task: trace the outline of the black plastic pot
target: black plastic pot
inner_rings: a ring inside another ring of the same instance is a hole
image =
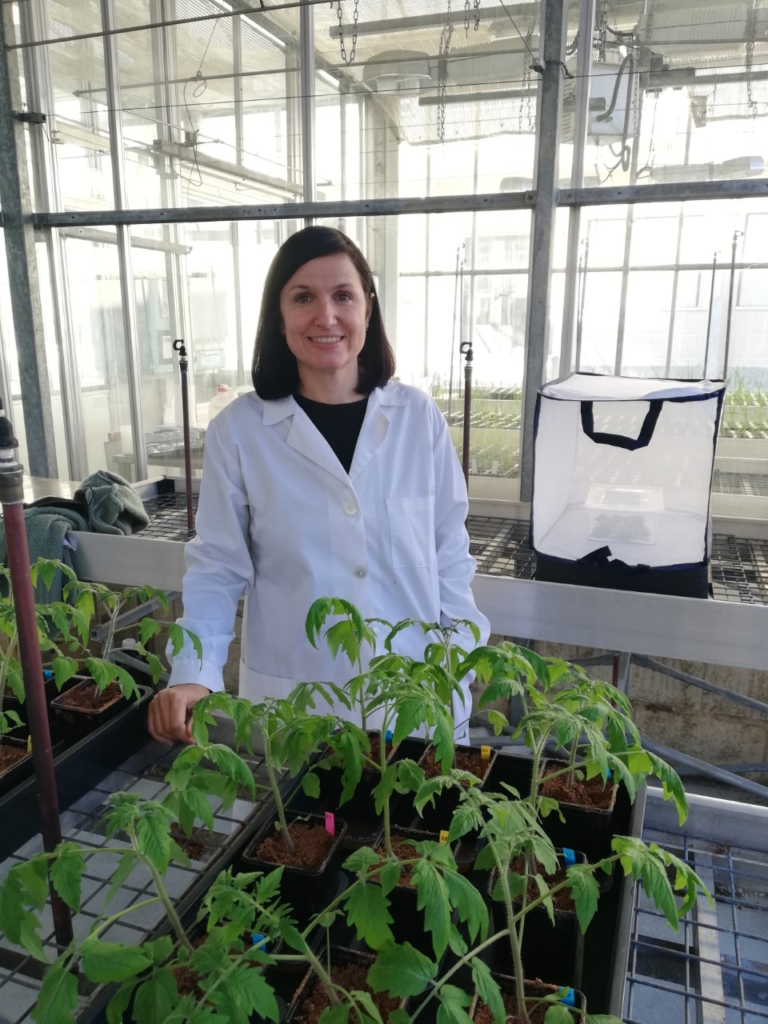
[[[88,677],[80,677],[76,683],[50,701],[50,706],[56,714],[61,716],[69,725],[90,729],[119,713],[127,701],[122,692],[107,704],[100,707],[76,706],[65,703],[66,699],[75,691],[81,691],[94,684],[94,680]]]
[[[282,876],[281,893],[285,901],[291,905],[299,921],[305,921],[328,904],[338,882],[337,873],[342,851],[342,842],[348,827],[345,820],[335,817],[335,840],[322,866],[317,869],[307,869],[286,865]],[[275,831],[275,820],[271,819],[265,822],[241,856],[242,866],[249,871],[271,872],[280,865],[260,858],[256,852],[261,843]],[[299,820],[324,827],[326,821],[319,815],[299,815],[294,813],[287,816],[289,826]]]
[[[31,751],[28,751],[28,739],[5,734],[2,738],[1,746],[24,751],[25,756],[14,763],[0,774],[0,793],[7,792],[31,774],[33,770]]]
[[[611,854],[611,841],[614,834],[623,834],[615,828],[614,815],[619,788],[614,782],[610,807],[605,810],[581,806],[561,801],[559,805],[564,821],[556,814],[550,814],[543,821],[544,830],[557,848],[570,847],[584,852],[590,862],[595,862]],[[566,767],[565,762],[553,762]],[[543,766],[554,763],[550,761]]]
[[[308,798],[299,786],[289,802],[290,810],[298,814],[329,812],[342,815],[347,827],[343,842],[343,849],[351,851],[374,843],[382,828],[382,816],[376,813],[373,792],[380,780],[380,773],[372,770],[365,770],[351,799],[343,804],[339,803],[342,791],[341,768],[335,767],[329,769],[317,768],[315,773],[320,782],[320,796],[316,799]],[[409,755],[401,752],[405,744],[401,743],[389,754],[388,763]],[[394,794],[390,799],[391,813],[397,807],[399,794]]]
[[[550,983],[577,987],[581,986],[584,949],[583,936],[575,912],[555,908],[554,926],[544,907],[540,906],[529,912],[525,920],[522,954],[523,965],[528,976]],[[494,969],[503,974],[508,974],[514,970],[509,941],[503,939],[494,944],[492,962]],[[503,903],[492,899],[492,893],[498,876],[495,870],[489,874],[487,891],[495,930],[500,931],[506,927],[506,912]],[[586,863],[587,859],[581,852],[568,851],[558,851],[558,862],[562,868],[570,863]],[[517,911],[521,904],[517,902],[513,906]]]
[[[72,805],[133,753],[147,740],[146,725],[147,705],[153,694],[148,688],[140,687],[140,696],[138,700],[127,702],[115,716],[54,757],[54,763],[60,808],[64,809]],[[0,829],[0,860],[5,859],[40,830],[36,785],[31,769],[29,776],[0,797],[0,821],[13,822],[13,828]]]
[[[587,1000],[583,992],[572,989],[568,996],[568,1004],[576,1007],[581,1013],[573,1015],[574,1024],[585,1024],[586,1020]],[[553,984],[542,984],[526,981],[525,986],[526,996],[539,998],[557,991],[560,986]],[[514,978],[501,973],[493,973],[493,977],[498,982],[503,993],[512,994],[516,992],[516,984]],[[480,1003],[480,997],[476,994],[468,1012],[473,1022]]]

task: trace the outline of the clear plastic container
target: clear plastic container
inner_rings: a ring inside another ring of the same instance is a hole
[[[209,422],[221,411],[237,397],[237,392],[225,384],[218,384],[216,394],[209,404],[208,408]]]

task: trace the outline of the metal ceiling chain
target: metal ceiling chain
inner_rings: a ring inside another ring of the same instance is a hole
[[[473,27],[474,31],[478,31],[480,23],[480,16],[479,12],[480,4],[480,0],[474,0],[474,5],[472,5],[471,0],[465,0],[464,11],[464,23],[465,37],[469,31],[471,16],[474,12],[474,22]]]
[[[348,57],[347,54],[342,25],[342,13],[341,0],[336,0],[336,11],[338,22],[338,34],[340,45],[340,54],[343,63],[348,66],[354,62],[356,54],[356,48],[358,37],[359,0],[354,0],[353,27],[352,34],[351,49]],[[330,8],[333,8],[333,0],[331,0]]]
[[[752,84],[752,74],[754,63],[754,54],[757,25],[757,19],[756,0],[749,0],[747,13],[746,38],[745,76],[747,95],[747,102],[753,116],[757,117],[758,109],[758,104],[753,95]]]
[[[447,61],[453,30],[451,0],[448,0],[447,11],[447,21],[441,32],[438,53],[438,75],[437,92],[439,101],[437,109],[437,132],[440,142],[444,141],[446,113],[445,99],[447,80]]]

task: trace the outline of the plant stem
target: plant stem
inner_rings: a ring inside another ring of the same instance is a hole
[[[336,993],[334,985],[330,976],[330,972],[327,972],[321,962],[313,953],[307,944],[306,946],[306,958],[317,974],[327,993],[330,1003],[335,1006],[340,1005],[340,1002]]]
[[[192,953],[194,948],[187,935],[164,885],[159,871],[149,858],[140,850],[134,827],[129,825],[129,834],[135,852],[148,869],[156,886],[158,896],[164,907],[178,939]]]
[[[521,953],[522,929],[525,919],[524,914],[520,918],[520,934],[518,934],[509,886],[506,860],[503,861],[494,843],[489,840],[493,856],[499,872],[499,879],[502,889],[508,926],[509,937],[514,969],[517,993],[518,1012],[524,1024],[531,1024],[525,1005],[524,994],[524,971]],[[526,870],[524,895],[527,896],[527,872]]]
[[[276,809],[280,826],[280,834],[283,842],[289,852],[294,853],[295,847],[289,832],[285,811],[277,779],[271,761],[270,741],[267,736],[263,730],[265,753],[265,762],[270,782],[270,788],[276,804]]]
[[[394,857],[391,840],[390,800],[387,796],[383,806],[384,837],[385,843],[385,849],[388,856]],[[387,715],[385,711],[380,738],[380,770],[382,779],[386,770],[386,763],[387,759],[386,746]]]
[[[18,633],[18,627],[14,626],[13,634],[9,639],[7,650],[4,654],[0,668],[0,713],[3,708],[8,669],[12,655],[17,643]],[[0,735],[0,742],[2,739],[2,735]]]

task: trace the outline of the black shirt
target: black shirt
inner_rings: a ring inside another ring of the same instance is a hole
[[[367,408],[368,395],[352,403],[330,404],[316,402],[298,394],[294,394],[295,401],[305,412],[332,449],[346,472],[349,473],[357,441]]]

